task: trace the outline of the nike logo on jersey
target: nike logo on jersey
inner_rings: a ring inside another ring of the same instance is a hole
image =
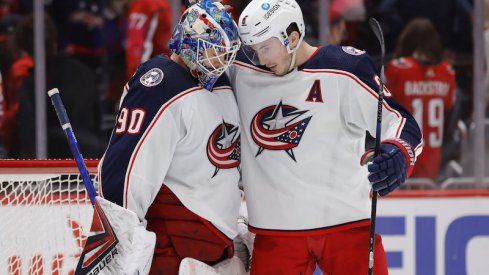
[[[212,177],[216,176],[220,169],[239,168],[240,160],[240,142],[239,127],[225,122],[224,120],[219,126],[217,126],[209,138],[207,145],[207,157],[215,168],[214,173]]]
[[[281,100],[277,105],[268,106],[258,112],[251,121],[251,132],[253,140],[259,147],[256,157],[262,153],[265,149],[270,150],[283,150],[296,162],[293,149],[298,146],[312,116],[300,119],[300,117],[309,110],[301,111],[295,107],[288,105],[283,105]]]

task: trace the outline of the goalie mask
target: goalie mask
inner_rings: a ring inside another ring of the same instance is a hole
[[[239,35],[237,27],[231,16],[225,9],[221,3],[210,0],[202,0],[189,7],[183,14],[178,25],[175,27],[170,44],[170,49],[175,53],[179,55],[190,70],[191,74],[198,79],[202,87],[210,91],[218,78],[234,60],[239,49],[240,45]]]
[[[279,47],[282,46],[286,48],[288,53],[293,55],[295,61],[295,52],[299,47],[305,35],[305,26],[301,9],[295,0],[253,0],[245,9],[241,14],[239,21],[239,29],[241,38],[243,42],[243,51],[253,64],[257,65],[260,64],[256,48],[263,48],[265,44],[270,49],[268,53],[272,54],[277,51],[271,46]],[[293,49],[290,44],[287,32],[287,28],[294,22],[297,26],[300,36],[297,46]],[[290,68],[294,68],[293,60]],[[265,52],[261,52],[260,55],[266,54]]]

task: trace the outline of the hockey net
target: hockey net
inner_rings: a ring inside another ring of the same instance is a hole
[[[82,179],[78,172],[75,162],[71,160],[0,160],[0,274],[16,275],[29,274],[73,274],[91,224],[93,210]],[[96,188],[97,184],[96,168],[98,161],[89,159],[86,164]]]

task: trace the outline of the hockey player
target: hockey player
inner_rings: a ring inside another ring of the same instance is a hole
[[[174,31],[170,46],[173,53],[170,58],[157,56],[142,64],[125,87],[117,120],[108,148],[99,167],[102,193],[105,198],[135,212],[140,219],[147,221],[147,229],[156,233],[156,245],[150,274],[177,274],[180,263],[185,256],[211,265],[233,256],[233,239],[237,234],[237,219],[241,201],[238,187],[240,156],[240,140],[239,117],[236,102],[227,77],[221,75],[233,61],[240,46],[237,26],[221,4],[205,0],[192,6],[185,11]]]
[[[132,0],[128,6],[128,22],[126,34],[126,75],[128,80],[134,74],[138,66],[153,56],[163,53],[168,53],[168,42],[171,36],[171,7],[167,0]]]
[[[361,159],[371,155],[371,151],[365,152],[366,130],[375,135],[379,80],[373,63],[365,52],[351,47],[330,46],[314,47],[303,41],[305,34],[304,20],[299,5],[293,0],[252,0],[241,14],[238,25],[245,55],[240,54],[228,71],[236,94],[242,126],[242,178],[247,201],[250,230],[256,234],[252,256],[251,274],[312,274],[317,264],[325,274],[366,274],[368,269],[370,201],[369,197],[370,185],[384,197],[403,183],[413,167],[416,156],[421,150],[421,131],[410,114],[392,99],[387,90],[383,105],[381,153],[368,167],[360,165]],[[380,236],[376,236],[374,275],[387,274],[387,266]]]
[[[386,77],[394,98],[413,114],[423,131],[424,141],[424,153],[418,160],[411,176],[415,177],[428,178],[436,182],[439,175],[441,163],[441,148],[443,141],[445,120],[455,101],[455,72],[449,63],[442,61],[443,50],[439,35],[430,20],[422,18],[418,18],[411,21],[402,32],[394,55],[395,59],[390,62],[386,70]]]

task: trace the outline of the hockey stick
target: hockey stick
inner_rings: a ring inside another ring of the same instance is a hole
[[[92,181],[89,176],[85,163],[78,147],[78,145],[68,117],[57,88],[48,91],[48,93],[56,112],[61,125],[65,133],[69,143],[72,154],[76,162],[78,169],[81,174],[91,202],[94,207],[95,205],[95,198],[97,194]]]
[[[369,23],[371,28],[378,40],[380,44],[381,50],[381,61],[380,82],[378,96],[377,121],[376,126],[375,147],[374,156],[379,155],[380,151],[381,128],[382,118],[382,110],[384,83],[384,67],[385,45],[382,30],[378,21],[374,18],[370,18]],[[376,217],[376,213],[378,192],[374,190],[372,194],[371,211],[370,238],[369,252],[368,275],[373,275],[374,259],[375,235]]]
[[[134,212],[125,209],[98,196],[93,183],[88,172],[68,117],[57,88],[48,91],[48,94],[56,111],[59,120],[68,140],[71,151],[81,174],[91,202],[94,208],[94,213],[90,233],[92,233],[87,239],[75,271],[75,275],[95,274],[99,273],[104,274],[147,274],[152,260],[152,256],[155,242],[155,234],[146,230]]]

